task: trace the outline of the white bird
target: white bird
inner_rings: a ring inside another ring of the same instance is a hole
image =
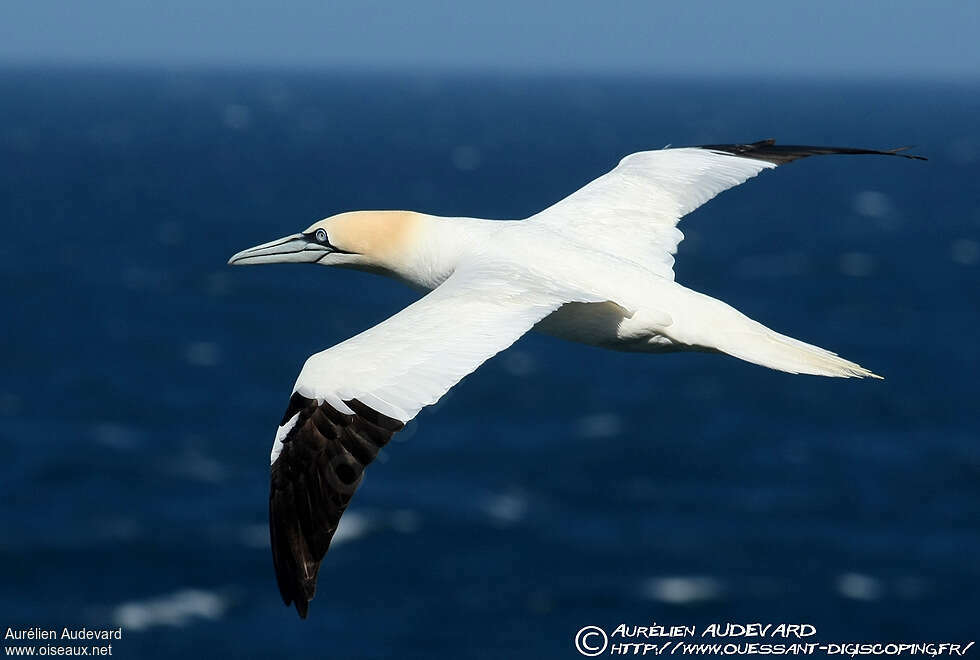
[[[720,352],[763,366],[795,374],[878,378],[870,371],[828,351],[775,332],[720,301],[674,282],[673,255],[684,235],[675,227],[680,219],[721,192],[776,166],[811,155],[854,154],[904,155],[897,149],[885,151],[845,148],[776,145],[768,140],[745,145],[714,145],[640,152],[625,157],[616,168],[550,207],[520,222],[440,217],[405,211],[363,211],[343,213],[318,221],[302,232],[237,253],[229,264],[312,263],[353,268],[390,276],[431,292],[382,323],[309,358],[303,366],[276,435],[271,454],[270,530],[273,557],[282,599],[304,618],[314,595],[318,570],[341,518],[367,467],[391,438],[424,407],[435,403],[457,382],[533,328],[558,337],[617,350],[655,353],[688,350]]]

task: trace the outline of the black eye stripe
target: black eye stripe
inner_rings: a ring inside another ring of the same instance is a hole
[[[308,240],[322,244],[331,247],[327,233],[323,228],[317,228],[319,229],[302,234]]]
[[[303,234],[303,236],[309,240],[323,245],[329,249],[328,253],[351,254],[355,254],[355,253],[340,249],[330,243],[329,238],[326,232],[323,228],[319,228],[314,231]]]

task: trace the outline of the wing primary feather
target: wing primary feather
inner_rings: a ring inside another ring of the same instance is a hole
[[[743,144],[715,144],[637,152],[624,157],[617,167],[527,220],[547,227],[568,240],[615,258],[631,261],[666,279],[673,279],[674,254],[683,235],[676,227],[680,219],[722,192],[740,184],[768,169],[809,156],[840,154],[897,156],[910,159],[926,160],[921,156],[904,153],[906,146],[884,151],[847,147],[792,145],[777,145],[773,139]]]
[[[364,471],[393,436],[425,406],[435,402],[464,377],[531,329],[533,325],[567,302],[599,302],[593,295],[553,282],[543,282],[513,264],[484,260],[458,268],[444,283],[418,301],[383,322],[308,359],[299,375],[271,451],[270,492],[270,534],[278,586],[284,602],[305,618],[316,589],[317,574],[343,514],[363,478]]]
[[[348,415],[334,409],[327,400],[322,402],[293,393],[282,422],[286,423],[298,413],[299,417],[283,441],[282,450],[271,468],[269,516],[273,560],[280,592],[286,605],[294,605],[301,619],[307,617],[310,602],[315,594],[319,566],[330,545],[342,515],[363,477],[364,470],[376,457],[379,451],[404,424],[372,409],[354,398],[342,403],[356,414]]]
[[[774,139],[767,139],[752,143],[739,144],[702,145],[698,148],[719,152],[722,152],[741,157],[767,161],[779,165],[810,156],[839,154],[846,155],[888,155],[919,160],[928,160],[923,156],[901,153],[911,148],[907,146],[884,150],[877,150],[846,147],[791,145],[777,145]]]

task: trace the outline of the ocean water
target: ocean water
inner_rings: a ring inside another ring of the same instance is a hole
[[[0,280],[4,292],[0,381],[0,627],[123,627],[115,657],[573,658],[575,632],[586,625],[705,625],[718,622],[809,623],[820,641],[967,641],[977,637],[980,606],[980,348],[980,86],[953,83],[556,78],[304,73],[5,69],[0,72]],[[884,381],[842,381],[781,374],[718,355],[624,355],[531,335],[488,363],[405,429],[370,468],[320,573],[319,591],[305,622],[278,600],[267,539],[268,452],[294,380],[305,358],[391,315],[416,296],[401,285],[368,275],[309,266],[226,267],[233,252],[304,228],[317,218],[357,208],[407,208],[442,214],[518,219],[543,208],[610,168],[626,153],[665,146],[764,139],[881,148],[911,144],[930,161],[864,157],[819,158],[794,163],[726,193],[685,219],[676,270],[679,282],[723,299],[772,328],[834,350],[886,376]]]

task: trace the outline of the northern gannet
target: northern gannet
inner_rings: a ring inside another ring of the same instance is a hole
[[[318,570],[341,518],[367,467],[396,432],[468,374],[532,329],[570,340],[617,350],[654,353],[685,350],[721,352],[770,368],[796,374],[879,378],[872,372],[833,353],[773,331],[721,301],[674,282],[673,255],[683,237],[677,221],[715,196],[766,170],[808,156],[830,154],[879,154],[924,159],[890,150],[778,145],[767,140],[749,144],[711,145],[640,152],[625,157],[616,168],[548,208],[522,221],[438,217],[409,211],[361,211],[341,213],[316,222],[302,232],[238,252],[228,264],[305,263],[347,267],[387,275],[430,292],[389,319],[310,358],[303,365],[275,437],[271,455],[270,528],[273,559],[282,598],[305,619],[315,591]]]

